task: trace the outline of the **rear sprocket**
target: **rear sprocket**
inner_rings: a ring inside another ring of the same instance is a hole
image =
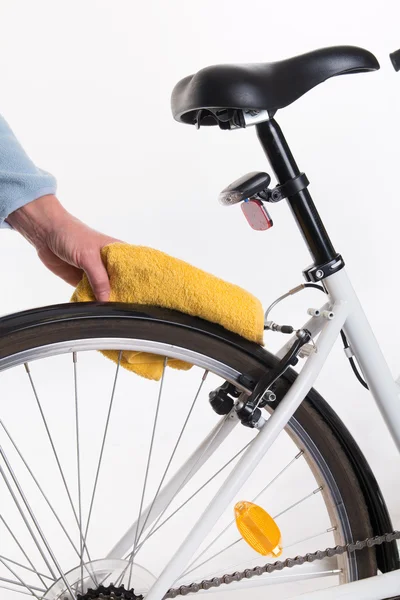
[[[78,594],[77,599],[80,600],[143,600],[143,595],[136,595],[133,589],[127,590],[124,585],[117,587],[113,585],[105,586],[101,585],[95,589],[88,589],[85,594]]]

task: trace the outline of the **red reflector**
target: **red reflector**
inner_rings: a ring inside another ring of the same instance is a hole
[[[263,231],[268,229],[273,226],[273,221],[261,201],[256,199],[249,199],[249,200],[242,202],[241,205],[242,210],[250,226],[255,230]]]

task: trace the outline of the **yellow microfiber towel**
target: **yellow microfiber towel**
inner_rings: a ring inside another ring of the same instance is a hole
[[[151,248],[116,242],[104,247],[101,252],[110,280],[111,289],[110,302],[119,302],[158,306],[176,310],[219,324],[251,341],[262,344],[264,327],[264,316],[262,306],[258,299],[238,286],[226,282],[183,261]],[[146,378],[159,380],[162,374],[164,361],[162,356],[139,352],[123,351],[120,365]],[[86,275],[84,275],[71,298],[73,302],[93,301],[95,298]],[[192,365],[176,359],[168,359],[168,365],[180,369],[189,369]],[[106,351],[102,353],[117,363],[119,351]]]

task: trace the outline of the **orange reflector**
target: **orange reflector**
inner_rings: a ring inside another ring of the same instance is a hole
[[[282,553],[281,538],[281,534],[279,528],[272,517],[262,508],[250,502],[245,501],[241,501],[236,504],[234,508],[236,523],[239,531],[244,540],[257,552],[263,555],[272,555],[276,557]]]

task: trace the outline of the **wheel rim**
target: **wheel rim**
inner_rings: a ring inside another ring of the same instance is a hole
[[[11,462],[9,464],[16,478],[13,478],[11,471],[3,466],[2,471],[3,478],[2,485],[4,490],[4,484],[6,479],[4,476],[6,473],[8,482],[12,484],[14,491],[14,496],[20,499],[19,501],[23,506],[25,516],[31,524],[31,529],[35,529],[36,533],[36,538],[40,538],[40,543],[42,551],[41,558],[47,568],[47,580],[44,573],[33,577],[32,572],[26,569],[26,565],[30,563],[27,556],[24,556],[24,561],[18,565],[13,562],[15,555],[9,556],[1,556],[0,560],[0,564],[3,568],[1,572],[0,583],[3,587],[18,589],[18,593],[10,592],[10,599],[20,597],[20,592],[26,592],[33,597],[40,598],[53,599],[58,598],[56,594],[51,595],[49,590],[54,589],[59,585],[60,593],[57,592],[59,597],[66,592],[77,596],[75,591],[69,582],[66,573],[70,572],[75,573],[76,569],[80,569],[81,573],[81,580],[83,571],[88,575],[95,562],[99,565],[103,559],[96,556],[96,561],[90,560],[84,560],[85,554],[88,559],[87,553],[89,542],[82,533],[83,526],[86,517],[90,524],[92,516],[91,509],[83,515],[83,504],[80,489],[82,482],[85,478],[83,476],[79,477],[79,473],[81,466],[79,442],[83,434],[79,430],[79,419],[75,418],[75,422],[78,444],[75,448],[78,459],[75,464],[78,477],[78,485],[73,499],[70,504],[74,506],[75,521],[77,520],[81,525],[81,534],[79,534],[77,539],[75,534],[74,542],[79,551],[81,558],[77,565],[71,564],[71,559],[58,561],[49,544],[44,543],[42,538],[37,533],[38,529],[32,526],[34,512],[31,506],[32,515],[27,507],[21,500],[23,497],[18,488],[18,481],[17,472],[12,469]],[[38,360],[43,362],[56,360],[61,361],[67,358],[72,358],[72,363],[74,375],[74,399],[77,410],[74,416],[79,415],[79,393],[78,374],[80,374],[79,367],[80,361],[78,357],[96,354],[95,364],[107,365],[107,369],[104,365],[104,370],[111,374],[112,369],[114,372],[114,380],[110,398],[112,407],[114,401],[116,388],[121,372],[118,364],[116,368],[96,353],[90,352],[96,348],[115,350],[128,350],[145,351],[166,356],[170,358],[178,358],[192,363],[196,365],[197,369],[202,368],[211,373],[213,378],[217,377],[237,383],[237,380],[240,373],[227,365],[195,352],[182,348],[152,341],[117,338],[113,339],[98,338],[89,340],[76,340],[72,342],[61,342],[22,352],[18,354],[0,360],[0,371],[7,371],[11,374],[16,369],[8,370],[12,367],[20,367],[20,371],[23,364],[38,364]],[[322,482],[324,487],[322,495],[325,501],[325,505],[329,504],[329,511],[331,515],[336,513],[335,524],[336,530],[334,535],[336,543],[339,536],[341,542],[345,542],[350,541],[349,536],[349,529],[347,516],[344,510],[339,491],[322,457],[307,435],[300,425],[294,420],[291,421],[291,439],[300,440],[300,445],[305,451],[304,455],[296,455],[291,457],[290,461],[285,463],[283,467],[277,470],[277,480],[293,467],[292,465],[298,464],[300,459],[306,456],[308,465],[312,464],[314,472],[318,475],[317,479],[318,487],[314,487],[308,494],[303,494],[303,496],[292,503],[293,507],[288,506],[282,507],[281,514],[277,518],[287,514],[311,499]],[[198,554],[197,568],[193,569],[194,564],[190,564],[186,570],[186,575],[182,577],[181,581],[188,582],[192,576],[196,582],[199,578],[199,569],[202,568],[204,572],[203,578],[208,576],[215,572],[222,573],[227,572],[228,567],[234,566],[241,569],[247,566],[256,559],[252,557],[251,560],[244,561],[242,566],[228,564],[225,568],[223,563],[219,572],[216,568],[210,568],[210,565],[220,561],[221,555],[229,551],[229,547],[222,552],[210,552],[214,547],[214,551],[218,546],[217,542],[222,538],[221,531],[224,533],[234,528],[226,526],[209,540]],[[39,411],[41,419],[42,429],[47,435],[47,442],[53,454],[52,459],[58,465],[58,460],[61,465],[61,459],[55,458],[60,445],[50,441],[49,431],[50,427],[46,426],[44,417],[45,412],[42,406],[39,395],[38,390],[29,368],[24,377],[28,376],[31,392],[35,398]],[[354,561],[349,561],[342,558],[337,571],[341,571],[341,576],[343,579],[350,580],[357,578],[356,565]],[[1,421],[1,430],[2,438],[7,437],[9,447],[13,449],[16,458],[21,464],[21,457],[16,449],[14,436],[9,437],[9,430],[3,421]],[[310,531],[308,538],[313,543],[324,534],[323,541],[329,536],[334,536],[326,531],[331,527],[326,527],[324,531]],[[128,561],[128,568],[124,574],[125,579],[119,577],[119,583],[124,582],[126,585],[131,583],[136,577],[129,572],[133,561]],[[294,536],[291,543],[286,546],[287,550],[293,549],[296,554],[304,552],[299,552],[301,538]],[[16,539],[18,540],[18,536],[13,537],[10,533],[10,527],[8,522],[2,514],[1,517],[3,528],[7,529],[8,537],[11,538],[14,546],[18,546]],[[2,453],[3,463],[8,460],[8,452],[2,449]],[[151,541],[152,536],[156,538],[157,528],[153,528],[153,532],[150,528],[151,534],[147,541]],[[243,546],[245,542],[238,542],[234,540],[230,547],[239,546]],[[137,540],[136,546],[142,542],[142,546],[138,549],[144,548],[143,539],[139,540],[142,533],[138,532],[139,541]],[[125,374],[134,382],[138,380],[137,376],[130,374]],[[145,382],[153,385],[153,397],[155,387],[159,386],[162,390],[162,386],[153,382]],[[49,587],[48,572],[54,580]],[[263,557],[256,557],[258,562],[266,562]],[[29,534],[29,529],[25,524],[24,534]],[[172,521],[174,517],[170,517],[163,526],[167,526],[168,522]],[[95,503],[91,494],[89,506]],[[138,562],[137,569],[144,569],[144,567]],[[187,377],[187,373],[180,373],[180,377]],[[129,573],[129,581],[126,581],[126,573]],[[24,521],[20,511],[19,516],[20,520]],[[315,549],[317,545],[311,547],[307,551]],[[186,413],[188,407],[184,407],[183,412]],[[33,470],[28,474],[30,480]],[[96,495],[97,489],[95,487],[95,499],[97,503]],[[162,398],[162,394],[158,394],[158,399]],[[263,493],[268,489],[272,486],[268,485]],[[141,502],[142,509],[144,502],[142,497]],[[28,574],[31,579],[25,581]],[[64,566],[69,563],[69,570]],[[209,545],[215,537],[214,544]],[[23,570],[20,564],[24,564],[25,568]],[[57,476],[62,479],[61,472]],[[58,555],[61,556],[60,550],[57,550]],[[166,377],[173,371],[169,370]],[[47,403],[46,412],[50,406]],[[61,531],[60,522],[57,525]],[[76,577],[73,584],[72,582],[73,587],[76,583]],[[307,537],[303,535],[305,543]],[[9,576],[2,576],[7,572]],[[143,592],[147,591],[144,585]],[[65,482],[68,478],[64,475]],[[22,572],[25,577],[20,577]],[[262,487],[266,487],[264,481]],[[69,492],[71,499],[73,494]],[[164,519],[168,517],[168,511]],[[136,555],[135,560],[133,564],[136,565]],[[68,484],[63,486],[67,489]],[[175,379],[177,374],[173,374]],[[12,498],[12,493],[8,491]],[[46,556],[46,561],[42,554]],[[17,443],[17,449],[20,449]],[[273,477],[271,482],[275,481]],[[21,553],[21,547],[18,548]],[[100,467],[103,468],[102,462]],[[210,413],[212,409],[208,409]],[[54,521],[54,513],[52,516]],[[71,514],[69,519],[71,522]],[[22,528],[18,531],[22,532]],[[147,529],[147,537],[149,532]],[[19,544],[23,547],[23,543]],[[208,551],[204,551],[206,547]],[[13,581],[12,585],[9,581]],[[246,554],[247,548],[244,553]]]

